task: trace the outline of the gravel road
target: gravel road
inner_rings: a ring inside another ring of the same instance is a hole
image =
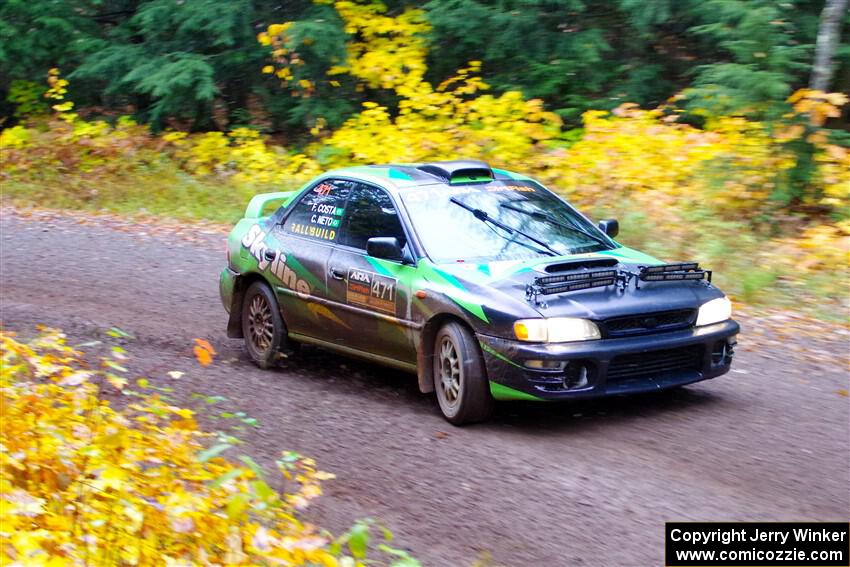
[[[433,396],[419,394],[413,377],[310,348],[275,371],[261,371],[250,364],[239,341],[225,338],[226,318],[218,297],[217,278],[226,254],[222,234],[123,223],[95,217],[87,221],[48,215],[22,216],[4,208],[0,225],[0,318],[4,327],[31,336],[37,323],[63,328],[74,343],[104,338],[104,330],[114,325],[134,335],[127,345],[131,372],[171,386],[189,403],[193,391],[225,396],[228,409],[245,411],[261,425],[244,433],[245,451],[267,465],[285,448],[315,457],[322,469],[338,475],[306,515],[338,533],[362,516],[377,518],[395,533],[395,541],[430,566],[469,565],[477,560],[487,565],[608,566],[663,565],[663,522],[714,520],[847,520],[850,504],[850,405],[848,397],[848,335],[807,329],[783,332],[777,319],[746,317],[735,369],[728,375],[670,393],[563,405],[504,404],[493,422],[459,430],[441,419]],[[207,338],[220,352],[212,366],[200,368],[190,353],[195,337]],[[179,381],[167,377],[171,369],[187,372]]]

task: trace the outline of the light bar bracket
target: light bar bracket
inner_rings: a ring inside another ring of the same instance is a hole
[[[540,305],[546,302],[540,298],[550,295],[617,285],[618,290],[624,291],[631,281],[635,280],[635,289],[640,289],[640,282],[703,281],[711,283],[713,271],[701,269],[697,262],[682,262],[650,266],[639,266],[639,273],[613,268],[589,269],[560,274],[535,277],[532,283],[526,286],[526,299]]]
[[[712,271],[700,269],[698,262],[684,262],[641,267],[638,276],[638,281],[651,282],[686,281],[691,280],[705,280],[710,283],[712,278]]]
[[[557,275],[536,277],[532,284],[526,285],[526,300],[539,302],[539,296],[563,293],[613,285],[621,279],[619,271],[615,269],[600,269]]]

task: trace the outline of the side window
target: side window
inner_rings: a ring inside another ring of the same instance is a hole
[[[390,197],[384,190],[357,182],[351,192],[338,243],[364,250],[368,239],[374,237],[397,237],[403,247],[407,241],[395,207]]]
[[[294,207],[292,211],[287,217],[283,226],[285,232],[328,242],[337,242],[340,230],[340,225],[346,204],[353,182],[341,180],[325,180],[316,185],[306,193]]]

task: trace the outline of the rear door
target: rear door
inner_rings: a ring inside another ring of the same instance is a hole
[[[326,306],[328,297],[327,280],[327,266],[334,244],[339,237],[339,227],[352,182],[343,180],[327,179],[319,182],[311,188],[295,203],[291,205],[282,222],[272,227],[269,242],[273,250],[267,271],[271,276],[290,333],[327,340],[336,334],[337,319]]]
[[[395,203],[384,189],[356,181],[352,187],[328,269],[328,293],[343,324],[338,326],[335,341],[339,345],[404,362],[415,364],[416,356],[410,314],[410,283],[415,267],[409,265],[370,257],[366,253],[366,243],[370,237],[397,237],[403,246],[409,246],[408,239],[399,217]]]

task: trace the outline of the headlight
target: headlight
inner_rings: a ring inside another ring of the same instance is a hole
[[[731,301],[726,297],[722,297],[707,302],[699,308],[698,316],[696,322],[696,326],[701,326],[708,325],[724,321],[730,318],[732,313]]]
[[[601,337],[599,329],[592,321],[578,318],[565,318],[536,319],[529,319],[519,320],[514,323],[514,331],[517,339],[530,342],[564,342],[597,339]]]

